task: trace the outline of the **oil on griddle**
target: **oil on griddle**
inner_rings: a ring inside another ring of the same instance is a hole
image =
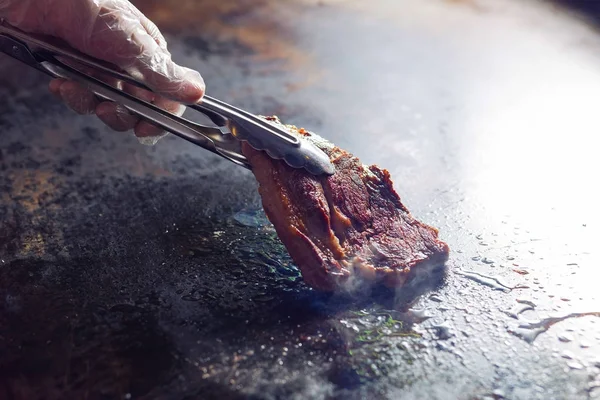
[[[319,133],[367,162],[388,168],[406,205],[419,220],[436,228],[454,251],[446,277],[414,290],[384,290],[368,298],[348,299],[307,288],[262,211],[253,175],[173,137],[152,148],[141,147],[131,136],[112,133],[92,118],[74,116],[47,94],[45,78],[1,58],[0,134],[0,398],[15,399],[238,399],[419,399],[583,399],[599,397],[597,262],[598,215],[593,172],[600,168],[593,143],[600,92],[600,65],[596,56],[600,38],[586,23],[542,2],[500,1],[289,1],[136,1],[167,34],[176,61],[203,71],[211,95],[264,115],[276,114],[283,120]]]

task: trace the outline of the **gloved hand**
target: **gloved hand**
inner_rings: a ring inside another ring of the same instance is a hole
[[[125,91],[181,116],[186,108],[179,103],[192,104],[199,102],[204,95],[205,83],[198,72],[179,66],[172,61],[165,39],[155,25],[127,0],[0,0],[0,16],[6,19],[8,23],[26,32],[44,34],[61,38],[78,50],[93,57],[115,64],[131,75],[141,80],[161,97],[123,82],[107,82],[121,85]],[[134,128],[135,135],[145,144],[155,144],[164,134],[160,129],[135,117],[122,106],[109,102],[99,102],[94,95],[75,82],[56,79],[51,81],[49,89],[75,111],[81,114],[95,114],[107,125],[116,131],[127,131]]]

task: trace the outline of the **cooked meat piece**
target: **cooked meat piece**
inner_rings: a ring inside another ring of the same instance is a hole
[[[287,125],[291,131],[313,142],[328,155],[336,168],[335,175],[316,177],[304,170],[291,168],[282,161],[275,160],[244,143],[243,152],[252,166],[253,172],[260,185],[259,191],[266,214],[308,284],[318,290],[331,291],[340,288],[350,289],[359,284],[380,282],[389,287],[400,287],[414,274],[442,266],[448,260],[449,250],[448,245],[439,240],[437,230],[416,220],[401,202],[394,188],[388,171],[375,166],[365,166],[354,156],[308,131]],[[281,124],[277,117],[267,117],[271,121]]]

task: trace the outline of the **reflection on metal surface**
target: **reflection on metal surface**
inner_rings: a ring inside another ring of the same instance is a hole
[[[518,286],[512,287],[508,286],[500,281],[498,278],[493,277],[484,275],[476,272],[466,271],[454,271],[459,275],[463,276],[473,281],[500,291],[508,292],[514,289],[521,288],[528,288],[526,287]]]
[[[13,183],[12,190],[8,193],[20,199],[20,203],[28,212],[33,214],[43,206],[43,197],[50,197],[55,194],[56,186],[52,182],[53,175],[48,171],[32,169],[28,170],[14,170],[9,174],[9,178]],[[6,198],[5,201],[11,200]]]
[[[389,169],[400,195],[414,215],[437,227],[453,249],[452,268],[495,278],[485,282],[526,289],[501,291],[456,274],[422,292],[381,292],[363,300],[329,297],[308,289],[261,213],[255,184],[250,175],[168,137],[151,150],[138,145],[133,137],[108,132],[95,120],[71,115],[45,95],[45,82],[27,74],[28,88],[15,85],[18,67],[1,60],[0,131],[0,192],[0,387],[16,398],[82,398],[100,393],[115,398],[344,398],[430,399],[503,397],[514,399],[584,399],[598,392],[600,326],[597,316],[563,317],[598,312],[598,222],[596,105],[600,103],[600,38],[589,26],[542,3],[478,0],[481,10],[449,1],[299,2],[236,1],[139,1],[141,8],[170,34],[175,59],[202,71],[212,92],[262,114],[279,114],[284,121],[312,129],[366,161]],[[42,235],[41,255],[21,252],[21,242]],[[288,85],[306,81],[306,67],[324,78],[290,92]],[[529,334],[545,331],[530,344],[510,332],[529,327]],[[26,178],[17,187],[12,176]]]
[[[22,238],[15,252],[22,257],[44,257],[47,252],[46,235],[52,234],[52,243],[61,246],[62,242],[62,232],[58,230],[48,230],[44,218],[44,213],[50,209],[56,209],[57,205],[51,201],[57,196],[61,180],[56,179],[50,171],[46,171],[34,169],[17,169],[11,171],[7,177],[10,185],[10,190],[6,191],[1,200],[7,204],[17,201],[31,217],[29,223],[37,227]]]
[[[511,331],[510,332],[520,337],[529,343],[532,343],[541,333],[545,332],[553,325],[570,318],[593,317],[600,317],[600,312],[588,312],[584,313],[573,313],[559,317],[550,317],[539,321],[524,323],[518,326],[518,328]],[[573,339],[564,339],[565,335],[558,339],[563,342],[569,342]]]

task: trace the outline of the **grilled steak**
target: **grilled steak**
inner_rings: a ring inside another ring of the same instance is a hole
[[[449,247],[438,239],[438,230],[416,220],[401,202],[393,186],[389,172],[378,167],[362,165],[358,158],[308,131],[287,125],[294,134],[300,135],[314,143],[328,155],[336,168],[336,173],[332,176],[315,177],[304,170],[291,168],[282,161],[274,160],[263,152],[257,151],[244,143],[243,152],[252,166],[253,172],[260,185],[259,190],[265,212],[294,261],[300,269],[305,282],[316,289],[330,291],[340,288],[351,288],[358,284],[380,282],[389,287],[399,287],[415,274],[441,266],[448,260]],[[275,117],[267,117],[274,123],[282,123]]]

